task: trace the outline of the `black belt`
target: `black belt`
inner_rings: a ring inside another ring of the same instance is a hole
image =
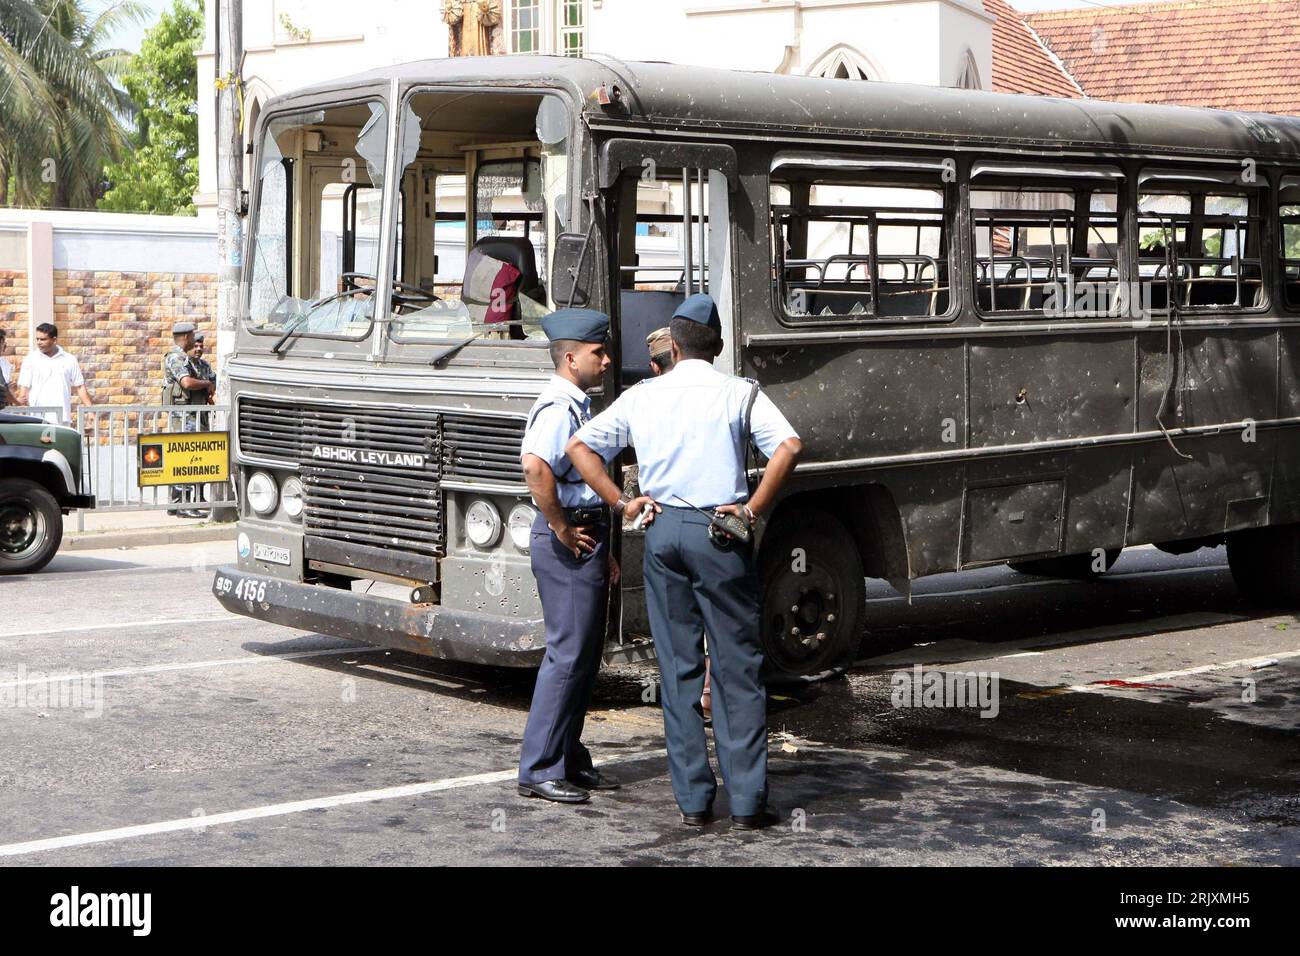
[[[572,525],[586,525],[600,523],[607,523],[609,519],[609,507],[603,506],[588,506],[567,508],[563,509],[566,518]]]

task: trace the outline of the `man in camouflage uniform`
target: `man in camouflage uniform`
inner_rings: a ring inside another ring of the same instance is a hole
[[[208,397],[215,392],[215,378],[210,382],[199,375],[188,353],[194,347],[195,327],[192,323],[181,321],[172,326],[173,346],[163,357],[162,366],[163,375],[162,404],[170,406],[195,406],[208,404]],[[169,499],[172,504],[193,503],[199,496],[199,485],[171,485],[169,491]],[[170,415],[169,429],[173,431],[197,432],[199,413],[177,413]],[[181,517],[204,517],[204,513],[190,509],[184,509],[174,512]]]
[[[205,394],[197,394],[191,404],[208,405],[215,404],[216,374],[211,364],[204,359],[205,347],[205,334],[197,331],[194,337],[194,345],[188,352],[191,367],[195,376],[210,384]],[[198,416],[199,422],[198,431],[209,431],[211,414],[205,411]]]
[[[190,404],[205,405],[215,404],[216,373],[211,364],[204,359],[205,343],[205,333],[196,331],[193,347],[188,352],[191,368],[195,377],[199,378],[209,384],[209,388],[205,391],[192,392]],[[211,428],[211,413],[204,411],[197,415],[197,431],[206,432]],[[198,501],[207,503],[207,483],[195,486],[198,492]]]

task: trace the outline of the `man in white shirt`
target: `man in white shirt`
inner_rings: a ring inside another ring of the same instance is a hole
[[[58,332],[54,324],[44,323],[36,327],[36,351],[32,351],[23,359],[17,389],[19,402],[31,406],[52,406],[61,408],[61,422],[71,421],[71,395],[75,388],[81,405],[95,404],[85,384],[77,359],[62,349],[57,342]]]
[[[704,671],[703,634],[708,634],[712,687],[720,706],[712,710],[716,755],[730,800],[733,827],[748,830],[774,825],[781,817],[768,805],[766,697],[761,675],[760,598],[751,537],[718,539],[709,510],[732,516],[748,527],[775,504],[803,449],[800,438],[773,402],[753,383],[717,370],[711,362],[723,351],[721,316],[710,295],[688,296],[669,323],[673,371],[630,388],[570,437],[564,453],[587,485],[614,509],[635,513],[648,500],[644,554],[645,599],[660,671],[664,724],[671,781],[684,824],[703,827],[710,822],[717,781],[711,768],[701,705]],[[628,502],[607,472],[606,463],[628,447],[636,448],[641,497]],[[752,497],[747,484],[746,453],[751,442],[769,459]]]

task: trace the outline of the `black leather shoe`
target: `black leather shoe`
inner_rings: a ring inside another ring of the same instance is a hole
[[[569,776],[568,780],[579,787],[589,790],[612,790],[619,789],[621,785],[620,781],[616,778],[599,770],[593,768],[592,770],[578,772]]]
[[[573,804],[587,802],[590,798],[589,792],[568,782],[567,780],[560,779],[531,784],[527,783],[519,783],[517,788],[520,795],[528,797],[539,797],[556,802]]]
[[[690,826],[703,827],[713,820],[713,814],[711,809],[700,812],[681,812],[681,817],[683,824]]]
[[[770,807],[757,814],[751,815],[732,815],[733,828],[744,830],[757,830],[781,823],[781,816]]]

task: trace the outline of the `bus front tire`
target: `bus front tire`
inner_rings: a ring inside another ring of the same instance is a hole
[[[57,501],[44,486],[25,478],[0,479],[0,574],[16,574],[33,573],[45,567],[57,552],[62,538],[62,514]]]
[[[1230,572],[1242,595],[1250,601],[1271,606],[1292,606],[1300,604],[1300,524],[1265,527],[1234,532],[1227,536],[1227,555]]]
[[[782,516],[764,539],[760,561],[761,607],[761,638],[766,661],[765,680],[774,684],[815,680],[843,670],[854,662],[860,645],[865,616],[865,577],[861,557],[852,535],[840,520],[824,511],[803,511]]]

